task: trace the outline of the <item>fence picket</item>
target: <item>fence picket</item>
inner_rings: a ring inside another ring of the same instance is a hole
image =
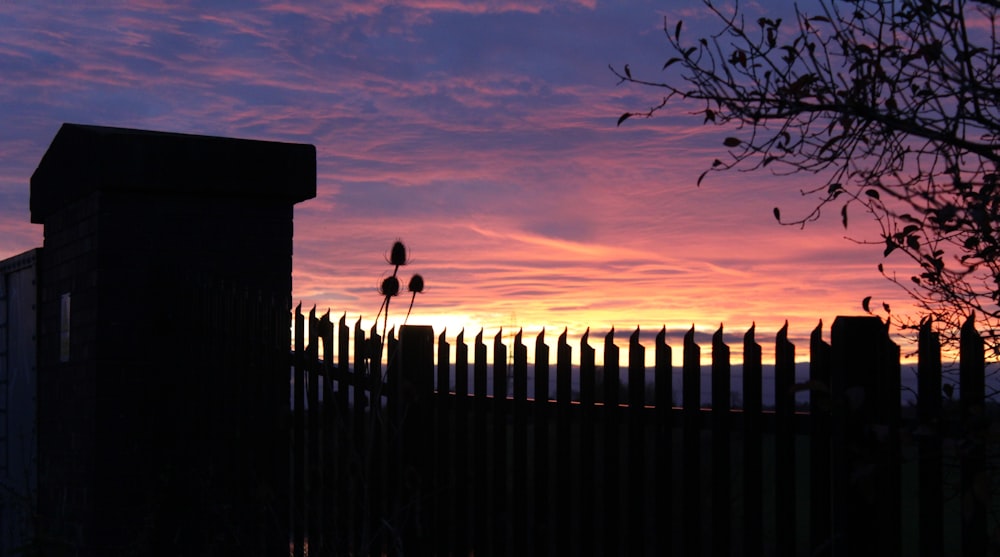
[[[730,477],[731,470],[730,427],[730,348],[724,343],[722,325],[712,337],[712,367],[711,371],[712,389],[711,435],[712,441],[712,535],[712,554],[719,556],[728,556],[731,551],[731,498]]]
[[[338,421],[337,408],[334,392],[334,329],[328,309],[319,322],[319,334],[323,349],[322,374],[321,436],[321,445],[318,449],[320,484],[318,491],[320,499],[320,526],[319,537],[313,541],[321,554],[329,554],[335,551],[329,538],[327,524],[336,524],[338,517],[336,513],[335,488],[339,479],[340,466],[335,457],[338,453],[334,445],[336,437],[333,430]]]
[[[625,485],[626,504],[623,505],[627,546],[621,550],[632,555],[644,555],[646,551],[646,539],[648,510],[645,487],[647,483],[646,468],[646,424],[645,399],[646,372],[645,361],[645,348],[640,342],[640,331],[638,326],[629,339],[628,388],[627,440],[628,446]]]
[[[319,330],[315,305],[308,314],[308,341],[305,361],[307,380],[306,386],[307,406],[307,437],[305,449],[307,456],[305,484],[307,499],[307,535],[311,548],[320,545],[321,513],[321,503],[322,487],[318,484],[321,462],[317,457],[320,437],[319,422],[319,351]]]
[[[763,515],[764,504],[763,491],[764,479],[763,474],[762,391],[762,349],[755,339],[755,323],[743,336],[743,495],[743,545],[746,556],[758,556],[764,554],[763,541]]]
[[[589,344],[589,328],[581,338],[580,361],[580,453],[578,459],[581,465],[580,478],[577,490],[580,495],[580,524],[579,529],[581,554],[596,554],[595,535],[597,527],[597,490],[598,482],[594,463],[596,459],[594,434],[595,426],[596,379],[595,350]]]
[[[672,462],[674,457],[673,444],[673,382],[672,349],[666,342],[666,329],[664,326],[655,337],[654,400],[655,404],[654,419],[655,442],[654,446],[653,477],[655,484],[655,525],[653,529],[657,545],[663,553],[674,553],[672,529],[661,527],[665,524],[670,524],[672,519],[674,467]]]
[[[832,401],[830,395],[830,346],[822,340],[822,322],[820,322],[810,335],[810,352],[809,369],[811,437],[809,442],[810,450],[810,533],[811,553],[819,553],[830,544],[831,495],[830,490],[831,475],[830,466],[830,445],[829,441],[831,432],[830,417],[832,409]]]
[[[511,522],[510,503],[510,489],[508,485],[508,458],[510,453],[508,449],[507,426],[508,405],[507,394],[507,348],[502,342],[502,331],[499,331],[494,338],[493,375],[493,437],[494,447],[492,460],[494,464],[493,499],[494,503],[494,532],[493,545],[498,555],[506,555],[510,543],[508,531]]]
[[[305,491],[306,487],[304,473],[307,462],[305,447],[305,361],[306,357],[305,344],[305,318],[301,311],[301,303],[295,308],[295,334],[293,410],[294,414],[293,452],[295,465],[292,472],[293,490],[292,500],[293,510],[291,514],[293,533],[295,542],[294,551],[294,557],[304,557],[304,541],[306,537],[305,520]]]
[[[603,535],[603,553],[607,554],[627,551],[620,549],[623,539],[621,527],[622,511],[620,503],[620,426],[621,422],[619,404],[620,374],[619,347],[614,344],[614,327],[606,335],[604,341],[604,363],[602,371],[603,389],[603,404],[599,418],[598,430],[603,444],[601,458],[604,470],[600,489],[603,513],[603,518],[600,530]]]
[[[794,346],[788,341],[787,334],[788,325],[787,320],[778,333],[775,346],[775,473],[774,481],[775,489],[775,511],[777,523],[776,536],[776,555],[791,556],[796,555],[796,536],[797,530],[795,440],[795,377]]]
[[[474,504],[472,510],[474,518],[473,547],[490,547],[488,526],[492,517],[489,497],[490,489],[490,477],[488,473],[488,464],[490,460],[488,456],[488,419],[489,401],[487,397],[488,388],[487,357],[487,350],[483,337],[483,329],[475,336],[474,355],[474,388],[473,411],[474,430],[473,445],[473,458]]]
[[[453,553],[457,555],[468,555],[471,541],[469,537],[471,524],[469,520],[470,504],[470,470],[469,461],[471,454],[469,449],[470,441],[470,422],[463,417],[469,415],[471,405],[469,401],[469,359],[468,348],[462,329],[456,339],[455,386],[454,414],[451,422],[455,431],[454,448],[454,483],[453,548]]]
[[[534,371],[533,422],[534,444],[534,477],[532,493],[534,497],[530,523],[534,529],[533,545],[534,555],[547,555],[551,553],[549,549],[549,536],[552,525],[549,493],[552,488],[549,472],[549,407],[549,348],[544,342],[544,328],[535,339]]]
[[[449,500],[453,493],[453,453],[455,446],[453,438],[454,398],[451,394],[451,361],[450,346],[445,337],[445,330],[438,339],[438,358],[436,372],[436,388],[438,395],[433,411],[435,418],[434,434],[437,450],[433,451],[433,486],[428,501],[429,511],[433,526],[433,545],[439,554],[447,554],[451,540],[450,530],[454,522],[455,505]]]
[[[557,345],[556,426],[556,447],[554,480],[556,488],[555,503],[555,529],[554,536],[556,547],[554,552],[558,555],[567,555],[580,554],[581,550],[576,547],[572,528],[574,508],[573,502],[574,494],[571,462],[573,410],[572,401],[572,352],[568,342],[568,329],[559,336]]]
[[[527,425],[528,419],[527,398],[528,386],[527,371],[528,367],[526,347],[523,343],[523,331],[519,330],[514,339],[513,382],[513,398],[512,465],[511,476],[512,510],[510,521],[513,528],[512,535],[513,551],[514,555],[525,555],[527,551],[527,531],[530,526],[528,519],[528,491]]]
[[[701,554],[702,538],[702,524],[701,447],[701,379],[700,348],[694,341],[694,326],[685,334],[683,342],[683,367],[682,371],[683,391],[683,429],[682,474],[684,479],[682,489],[683,531],[684,553],[688,555],[697,555]]]

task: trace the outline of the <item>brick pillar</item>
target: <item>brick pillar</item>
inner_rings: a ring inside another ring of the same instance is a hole
[[[287,467],[287,435],[281,426],[287,412],[288,398],[273,395],[288,391],[287,351],[290,342],[287,322],[291,301],[292,217],[294,204],[315,196],[315,151],[313,146],[64,124],[31,179],[31,222],[45,224],[40,294],[38,387],[39,505],[42,541],[80,555],[262,554],[282,549],[287,523],[282,519]],[[250,446],[243,417],[266,417]],[[246,359],[247,350],[274,352],[257,359],[272,366],[265,370]],[[274,329],[282,314],[286,325]],[[260,516],[274,516],[262,525]]]

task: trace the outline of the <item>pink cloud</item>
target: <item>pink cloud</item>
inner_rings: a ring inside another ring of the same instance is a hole
[[[696,107],[615,128],[618,114],[657,102],[656,92],[617,87],[606,67],[608,59],[659,68],[662,44],[653,31],[663,22],[657,13],[634,15],[594,3],[457,2],[428,0],[407,2],[274,3],[235,10],[206,10],[151,1],[116,10],[10,8],[20,25],[0,39],[0,69],[13,78],[0,85],[0,109],[12,126],[0,136],[0,193],[13,201],[0,207],[0,257],[40,244],[40,229],[26,225],[27,181],[61,120],[185,132],[313,143],[318,147],[318,196],[296,207],[294,295],[306,304],[372,320],[381,300],[374,288],[386,267],[381,255],[398,236],[413,248],[415,263],[404,271],[422,273],[429,284],[410,321],[492,328],[568,329],[577,338],[586,329],[686,330],[694,322],[704,332],[723,322],[736,335],[756,321],[759,331],[776,331],[788,318],[796,335],[806,335],[821,318],[828,327],[836,314],[860,312],[860,297],[870,294],[902,309],[906,301],[873,270],[880,254],[847,242],[836,217],[802,231],[776,225],[770,210],[777,203],[789,215],[809,209],[814,201],[798,197],[803,179],[781,180],[768,175],[712,174],[697,188],[696,177],[724,152],[721,130],[701,127]],[[519,37],[532,45],[480,44],[487,37],[504,37],[507,29],[490,27],[499,16],[537,25]],[[588,32],[602,55],[581,48],[579,34],[551,26],[568,18]],[[483,25],[483,34],[441,26],[450,18]],[[693,23],[699,12],[670,12]]]

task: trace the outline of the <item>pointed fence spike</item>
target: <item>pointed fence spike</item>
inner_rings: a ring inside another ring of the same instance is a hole
[[[975,313],[973,310],[970,314],[965,321],[962,326],[962,332],[970,331],[975,333]]]

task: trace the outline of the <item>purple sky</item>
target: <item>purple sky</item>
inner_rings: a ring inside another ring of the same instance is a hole
[[[846,241],[837,213],[804,230],[777,225],[770,211],[779,204],[784,215],[797,215],[812,205],[797,194],[807,178],[778,179],[766,174],[712,174],[697,188],[696,177],[726,151],[721,141],[733,131],[701,127],[701,118],[676,110],[615,128],[618,115],[657,103],[658,92],[618,85],[606,66],[630,63],[633,73],[656,77],[669,52],[662,32],[664,17],[707,32],[718,27],[698,1],[560,2],[426,0],[335,2],[213,2],[211,10],[182,3],[149,0],[107,3],[101,9],[60,2],[2,3],[0,14],[0,259],[42,244],[42,227],[28,223],[29,178],[61,123],[68,122],[315,144],[318,158],[318,196],[296,207],[293,298],[350,319],[373,318],[381,303],[375,287],[387,270],[383,255],[397,237],[411,247],[414,265],[403,273],[420,272],[428,284],[409,321],[457,331],[522,327],[530,339],[543,327],[577,337],[589,326],[599,335],[615,326],[625,345],[633,328],[714,331],[723,322],[732,344],[756,321],[759,341],[771,346],[774,332],[788,319],[793,337],[807,335],[822,318],[827,337],[834,316],[859,313],[866,294],[904,311],[906,297],[876,273],[882,249]],[[848,232],[856,238],[872,238],[859,213]]]

